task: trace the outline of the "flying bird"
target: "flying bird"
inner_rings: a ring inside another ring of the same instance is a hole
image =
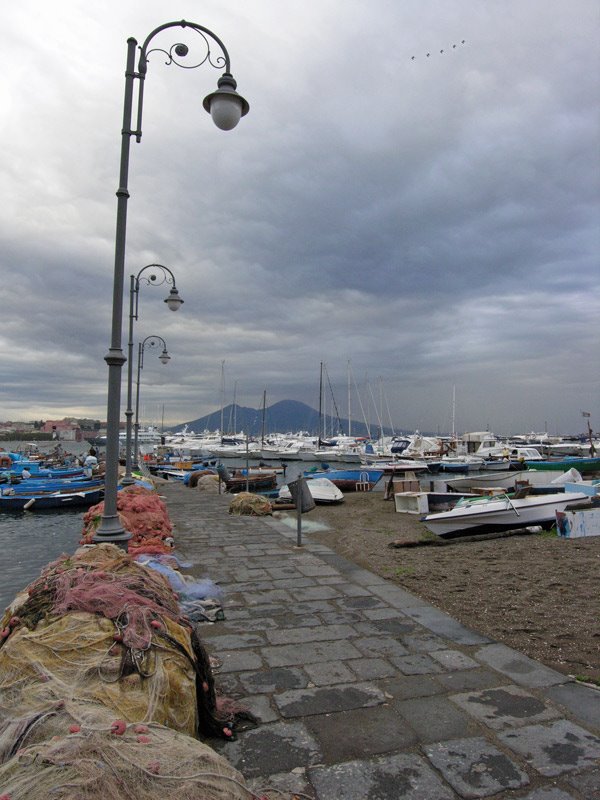
[[[428,58],[432,55],[429,51],[424,55]],[[452,49],[456,49],[457,48],[457,44],[452,44]],[[463,45],[465,44],[466,40],[462,39],[464,40],[461,40],[460,44]],[[442,49],[438,52],[442,55],[445,51],[446,50]],[[416,56],[412,55],[414,56],[411,56],[411,60],[415,60]]]

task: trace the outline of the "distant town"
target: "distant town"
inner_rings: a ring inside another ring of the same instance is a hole
[[[77,442],[92,441],[106,434],[106,422],[92,419],[81,419],[69,417],[59,420],[46,420],[22,422],[10,421],[0,422],[0,441],[26,441],[37,442],[57,440]]]

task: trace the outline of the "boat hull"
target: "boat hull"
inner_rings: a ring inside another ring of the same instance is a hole
[[[570,504],[586,500],[586,494],[577,492],[561,492],[552,494],[532,495],[518,499],[505,496],[479,498],[458,504],[449,511],[425,516],[422,521],[429,530],[443,538],[451,538],[456,536],[498,532],[535,525],[554,524],[556,511],[563,511]]]
[[[348,470],[308,471],[304,473],[304,477],[309,481],[316,478],[326,478],[329,480],[343,492],[366,491],[371,491],[384,474],[382,470],[361,469],[363,470]]]
[[[344,501],[344,496],[342,491],[333,482],[326,478],[315,478],[305,482],[315,503],[320,504],[337,504]],[[292,501],[292,495],[287,485],[283,485],[279,491],[279,498],[288,501]]]
[[[75,507],[89,507],[98,503],[102,499],[104,492],[103,487],[98,489],[69,493],[49,493],[4,495],[0,496],[0,510],[11,512],[29,510],[54,510]]]
[[[533,468],[537,470],[555,470],[559,469],[566,470],[573,468],[582,473],[600,472],[600,458],[575,458],[567,458],[559,460],[537,461],[524,461],[525,465],[529,468]]]

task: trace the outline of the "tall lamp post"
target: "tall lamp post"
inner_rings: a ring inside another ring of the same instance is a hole
[[[139,401],[140,379],[141,371],[143,368],[143,356],[145,348],[155,348],[162,344],[163,348],[162,352],[158,357],[162,364],[166,365],[171,358],[167,351],[165,340],[159,336],[153,335],[146,337],[143,341],[138,343],[138,355],[137,368],[136,389],[135,412],[134,435],[134,450],[137,460],[138,445],[139,421]]]
[[[126,472],[122,481],[122,485],[132,485],[135,481],[132,475],[132,468],[137,466],[137,446],[132,450],[132,419],[133,415],[132,402],[133,354],[133,330],[134,320],[138,320],[139,291],[141,282],[156,286],[166,284],[171,286],[169,295],[164,301],[170,310],[177,311],[184,302],[177,290],[173,273],[169,268],[159,264],[151,264],[142,268],[136,276],[130,275],[130,300],[129,323],[128,352],[127,399],[126,420]],[[148,276],[143,274],[148,270],[152,270]]]
[[[137,72],[135,68],[135,57],[138,44],[134,38],[128,39],[127,46],[123,119],[121,142],[120,169],[117,206],[111,337],[110,349],[105,357],[108,368],[107,434],[104,511],[93,541],[113,543],[126,549],[131,534],[124,529],[119,519],[117,507],[119,461],[119,432],[122,367],[126,360],[122,350],[122,324],[127,211],[129,159],[131,137],[135,136],[137,143],[141,141],[142,129],[143,91],[150,53],[157,51],[167,56],[167,63],[189,69],[198,67],[206,63],[217,69],[225,68],[217,83],[217,90],[204,97],[203,107],[212,117],[215,124],[222,130],[232,130],[249,109],[247,101],[236,92],[237,85],[230,71],[230,58],[225,46],[215,34],[203,26],[183,20],[161,25],[150,33],[141,47]],[[178,60],[186,57],[190,51],[185,43],[174,43],[168,51],[161,48],[148,49],[154,37],[161,32],[178,26],[196,32],[204,44],[205,51],[202,58],[195,64],[183,64]],[[137,120],[136,130],[132,130],[132,120],[134,85],[138,81]],[[213,58],[212,45],[221,52]]]

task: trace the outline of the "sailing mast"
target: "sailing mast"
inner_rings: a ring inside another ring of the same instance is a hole
[[[347,396],[348,418],[348,436],[351,437],[351,402],[350,379],[350,360],[348,360],[347,365]]]
[[[233,429],[232,431],[235,435],[237,432],[237,405],[236,401],[237,385],[237,379],[234,383],[233,402]]]
[[[261,440],[261,444],[264,448],[265,438],[265,429],[266,407],[266,388],[263,392],[263,398],[262,417]]]
[[[222,441],[224,430],[224,414],[225,392],[224,369],[224,365],[225,361],[223,359],[221,365],[221,406],[220,423],[220,427],[221,441]]]
[[[319,397],[319,412],[318,435],[318,449],[322,448],[321,447],[322,442],[323,412],[322,406],[323,400],[323,363],[321,360],[320,365],[320,374]]]

